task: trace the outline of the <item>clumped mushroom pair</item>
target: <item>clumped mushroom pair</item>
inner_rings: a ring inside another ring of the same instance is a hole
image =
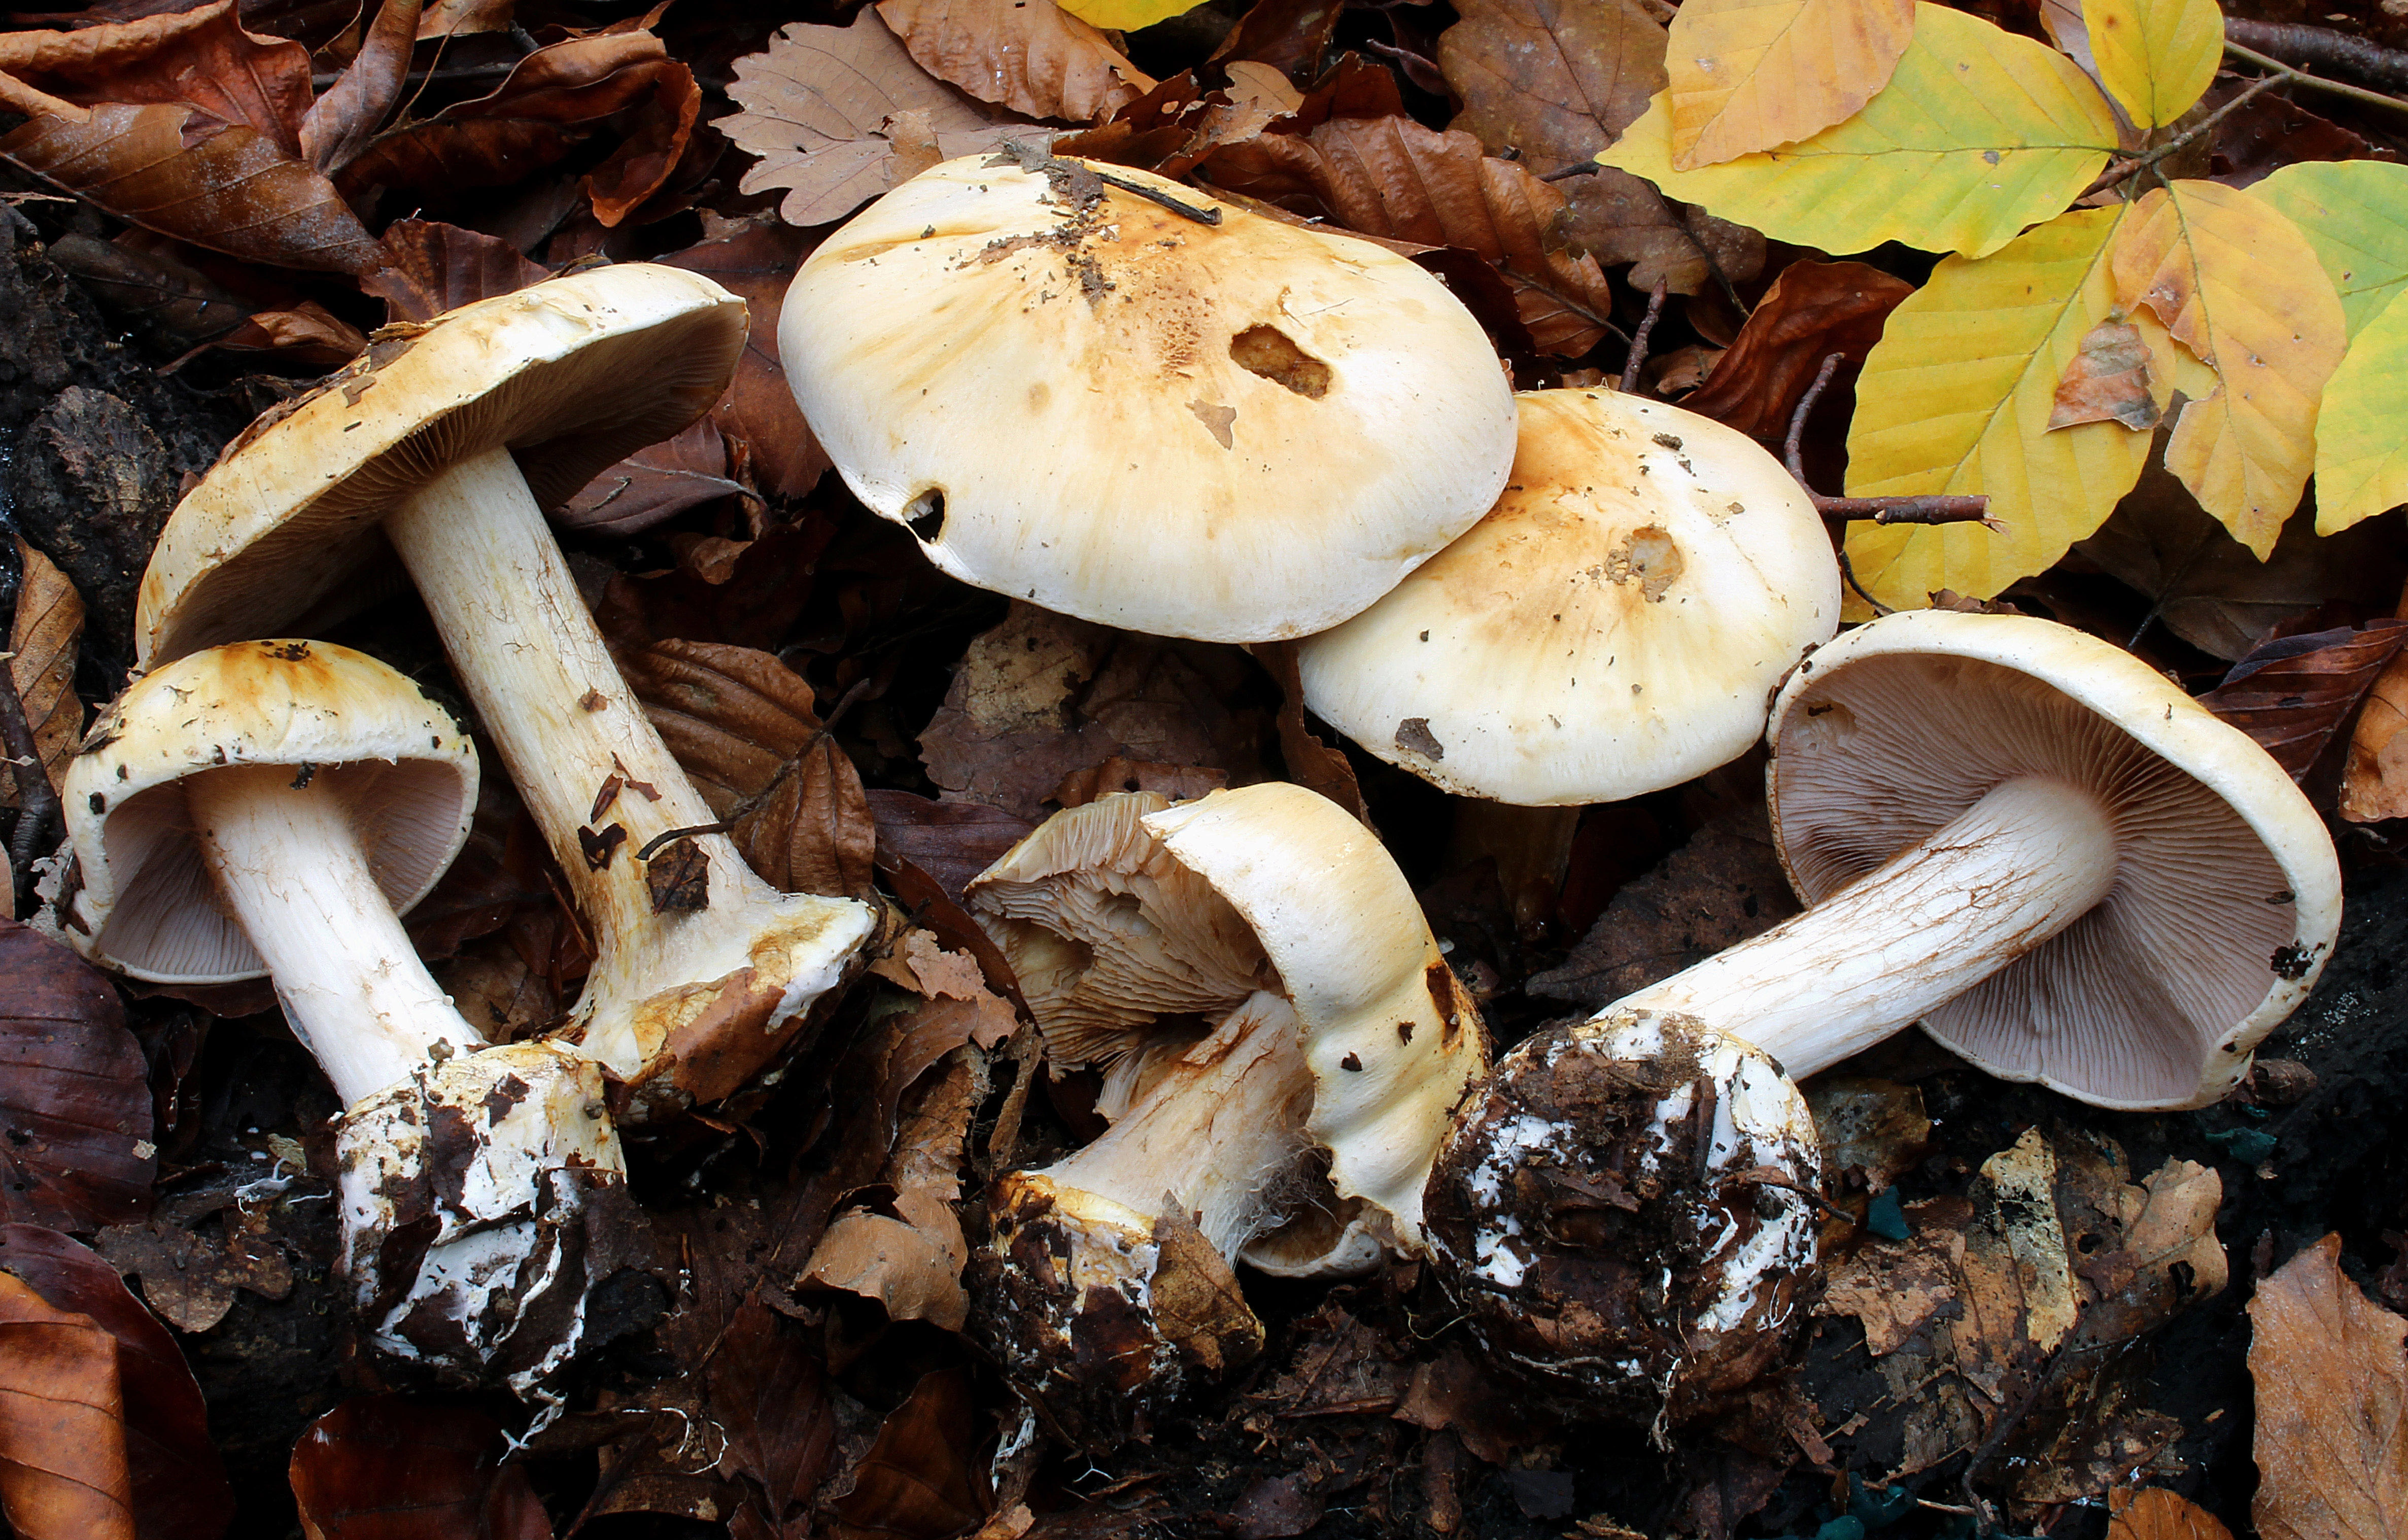
[[[1102,1136],[1046,1167],[1005,1176],[993,1192],[996,1238],[980,1258],[975,1329],[993,1345],[1009,1376],[1068,1437],[1096,1447],[1141,1435],[1171,1397],[1259,1350],[1262,1329],[1241,1302],[1230,1268],[1237,1261],[1285,1276],[1363,1273],[1391,1252],[1422,1252],[1421,1192],[1452,1109],[1486,1063],[1479,1014],[1448,968],[1399,870],[1370,833],[1332,803],[1297,786],[1266,782],[1173,806],[1154,793],[1119,793],[1054,816],[971,884],[970,905],[1010,959],[1056,1069],[1107,1066],[1097,1110],[1112,1119]]]
[[[1770,795],[1781,860],[1810,909],[1760,936],[1514,1048],[1455,1124],[1427,1193],[1426,1217],[1442,1276],[1492,1350],[1579,1405],[1645,1419],[1702,1414],[1781,1355],[1797,1323],[1793,1291],[1814,1260],[1816,1147],[1812,1120],[1792,1084],[1914,1022],[1981,1069],[2115,1109],[2186,1109],[2217,1101],[2247,1071],[2251,1048],[2304,1000],[2335,939],[2341,911],[2338,865],[2324,825],[2287,775],[2258,746],[2126,651],[2045,620],[1922,610],[1886,616],[1847,634],[1802,662],[1772,707]]]

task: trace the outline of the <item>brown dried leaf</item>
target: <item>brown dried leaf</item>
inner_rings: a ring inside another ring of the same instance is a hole
[[[2401,1347],[2408,1321],[2372,1303],[2339,1268],[2340,1237],[2329,1233],[2261,1282],[2246,1309],[2254,1330],[2247,1361],[2256,1390],[2255,1454],[2261,1480],[2250,1515],[2265,1540],[2333,1540],[2408,1532],[2408,1359]]]
[[[302,155],[320,172],[330,175],[358,154],[400,101],[422,17],[421,0],[382,0],[358,51],[338,78],[310,107],[299,126],[298,147]]]
[[[389,226],[380,241],[380,264],[360,278],[363,290],[387,302],[389,321],[425,321],[460,306],[525,287],[551,275],[495,237],[437,221],[405,220]]]
[[[86,1316],[51,1307],[29,1284],[11,1274],[0,1274],[0,1507],[14,1533],[27,1540],[135,1540],[136,1532],[116,1337]]]
[[[22,923],[0,922],[0,1219],[77,1231],[138,1219],[148,1207],[156,1164],[147,1067],[111,984],[71,952]]]
[[[799,1524],[827,1471],[838,1430],[822,1364],[801,1341],[797,1329],[756,1300],[748,1300],[733,1311],[723,1345],[710,1361],[708,1411],[728,1437],[717,1468],[721,1476],[743,1480],[744,1505],[729,1527],[732,1535],[767,1537],[808,1534],[809,1526]]]
[[[2281,638],[2262,645],[2236,665],[2217,687],[2199,698],[2201,704],[2248,734],[2296,779],[2306,776],[2335,734],[2348,722],[2362,697],[2408,640],[2408,620],[2381,619],[2358,631],[2344,628]]]
[[[1214,50],[1211,62],[1226,64],[1233,87],[1239,82],[1238,64],[1251,63],[1268,67],[1283,78],[1309,78],[1317,71],[1343,7],[1340,0],[1254,0]]]
[[[195,1333],[216,1328],[231,1309],[238,1288],[275,1301],[288,1296],[294,1277],[288,1259],[267,1232],[265,1219],[243,1205],[206,1192],[165,1204],[155,1217],[139,1223],[107,1227],[96,1235],[96,1248],[121,1275],[140,1279],[145,1300],[160,1316],[182,1331]]]
[[[1096,122],[1155,87],[1155,80],[1138,69],[1097,30],[1049,0],[880,0],[878,11],[913,57],[926,71],[978,98],[1030,118]]]
[[[1282,689],[1282,704],[1275,722],[1285,777],[1336,803],[1369,828],[1370,817],[1351,763],[1340,749],[1313,733],[1306,719],[1297,644],[1291,641],[1259,644],[1255,649],[1257,659]]]
[[[968,883],[1035,828],[1034,822],[986,804],[969,801],[934,801],[899,791],[877,789],[867,795],[877,822],[882,848],[921,870],[958,901]]]
[[[1229,1263],[1182,1210],[1175,1196],[1167,1192],[1152,1232],[1160,1256],[1149,1282],[1155,1326],[1163,1339],[1216,1376],[1253,1359],[1263,1348],[1263,1327],[1246,1302]]]
[[[1673,294],[1697,294],[1716,284],[1736,286],[1758,275],[1767,258],[1766,239],[1755,229],[1717,218],[1702,208],[1668,200],[1650,183],[1611,166],[1563,184],[1570,203],[1558,226],[1562,236],[1606,265],[1630,264],[1627,279],[1634,289],[1649,292],[1660,282]]]
[[[210,278],[163,251],[144,250],[72,233],[48,244],[47,254],[112,313],[137,321],[165,351],[179,353],[221,335],[241,322],[248,307]]]
[[[1653,871],[1622,888],[1559,966],[1534,976],[1526,986],[1533,994],[1597,1007],[1674,974],[1797,913],[1799,907],[1774,850],[1767,812],[1758,805],[1726,815],[1708,823]]]
[[[474,1406],[383,1394],[352,1398],[316,1420],[296,1443],[290,1462],[290,1479],[306,1540],[438,1540],[473,1535],[481,1540],[552,1540],[550,1521],[520,1465],[506,1464],[503,1429]]]
[[[1457,7],[1462,19],[1440,36],[1438,50],[1440,68],[1464,105],[1451,127],[1469,132],[1493,151],[1512,150],[1536,174],[1544,175],[1593,157],[1645,112],[1649,98],[1666,86],[1666,29],[1635,0],[1467,0]]]
[[[72,687],[86,608],[72,583],[49,559],[19,536],[16,540],[22,576],[10,630],[9,676],[33,734],[42,773],[57,793],[66,762],[74,755],[82,736],[83,708]],[[0,807],[18,806],[14,774],[0,777]]]
[[[218,345],[230,349],[280,352],[286,364],[330,373],[356,357],[367,348],[366,337],[314,301],[304,301],[291,309],[255,311],[239,326],[220,339]]]
[[[2137,327],[2119,316],[2112,315],[2084,335],[2056,390],[2054,407],[2045,426],[2049,431],[2088,422],[2113,421],[2136,430],[2153,429],[2162,415],[2151,390],[2150,350]]]
[[[376,264],[377,246],[334,186],[305,164],[283,153],[271,139],[246,126],[229,126],[182,105],[112,104],[97,107],[79,122],[53,116],[37,116],[0,139],[0,156],[131,222],[203,247],[269,265],[358,274]]]
[[[289,157],[300,155],[300,127],[312,101],[309,52],[299,43],[251,34],[239,21],[235,0],[216,0],[191,9],[61,32],[0,33],[0,70],[21,83],[80,105],[188,105],[219,122],[246,126],[264,135]]]
[[[117,1341],[117,1371],[125,1409],[124,1442],[132,1476],[132,1507],[142,1540],[215,1540],[234,1514],[234,1499],[222,1461],[208,1433],[207,1409],[193,1373],[172,1335],[133,1297],[114,1269],[94,1253],[56,1231],[31,1225],[0,1225],[0,1265],[60,1310],[79,1312],[112,1335]]]
[[[1911,285],[1861,263],[1803,261],[1785,267],[1754,309],[1702,386],[1681,404],[1684,406],[1762,440],[1778,441],[1826,357],[1835,353],[1859,365],[1880,336],[1888,313],[1914,290]]]
[[[2147,1489],[2135,1491],[2120,1488],[2110,1493],[2111,1517],[2107,1540],[2232,1540],[2229,1530],[2213,1516],[2175,1493],[2162,1489]]]
[[[2249,188],[2281,167],[2306,161],[2356,159],[2367,154],[2367,142],[2358,135],[2329,121],[2278,93],[2257,93],[2218,122],[2213,142],[2213,179],[2236,188]],[[2200,105],[2206,107],[2223,107],[2232,93],[2220,89],[2211,91]]]
[[[2408,657],[2396,656],[2371,685],[2351,738],[2339,797],[2339,813],[2348,820],[2361,822],[2408,816]],[[2401,618],[2408,619],[2408,591],[2402,591]]]
[[[894,1202],[896,1218],[858,1207],[838,1217],[822,1238],[803,1274],[803,1281],[878,1299],[891,1319],[924,1319],[951,1332],[963,1329],[969,1299],[960,1278],[970,1251],[952,1205],[925,1191],[901,1191]]]
[[[605,470],[553,513],[553,521],[561,527],[587,534],[632,535],[695,507],[728,496],[750,497],[750,489],[728,476],[728,450],[714,420],[704,416],[670,438],[639,449]]]
[[[865,7],[847,27],[791,23],[773,36],[766,51],[738,59],[728,94],[744,109],[714,125],[737,146],[760,159],[740,180],[741,192],[790,189],[778,212],[787,224],[805,227],[837,221],[910,174],[896,164],[895,126],[903,120],[949,157],[998,147],[1010,128],[972,97],[932,77],[915,62],[874,7]]]
[[[1151,791],[1175,801],[1198,799],[1227,785],[1226,773],[1208,767],[1153,764],[1115,756],[1098,765],[1071,773],[1056,788],[1051,799],[1066,810],[1116,792]]]
[[[855,1466],[853,1490],[831,1504],[840,1521],[836,1540],[949,1540],[982,1521],[993,1508],[985,1470],[978,1460],[979,1417],[968,1375],[961,1369],[945,1369],[923,1376],[908,1399],[883,1420],[873,1445]]]
[[[1232,81],[1227,91],[1202,92],[1192,71],[1164,81],[1097,127],[1055,138],[1052,153],[1137,166],[1174,178],[1182,177],[1219,146],[1251,138],[1279,118],[1296,114],[1304,100],[1277,72],[1260,64],[1240,63],[1227,66]]]
[[[725,438],[740,449],[748,463],[747,479],[768,497],[793,500],[810,492],[831,464],[798,408],[778,356],[777,333],[785,292],[797,266],[814,243],[799,232],[768,221],[658,259],[662,263],[705,275],[742,297],[748,306],[748,341],[735,378],[710,416]]]

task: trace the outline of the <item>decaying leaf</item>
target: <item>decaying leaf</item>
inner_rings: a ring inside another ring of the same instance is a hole
[[[1128,61],[1098,30],[1048,0],[879,0],[878,12],[923,68],[973,96],[1029,118],[1082,122],[1098,121],[1154,88],[1156,82]]]
[[[38,1223],[74,1232],[137,1219],[147,1208],[157,1162],[147,1068],[113,986],[66,948],[22,923],[0,922],[0,1220]]]
[[[2247,1361],[2256,1390],[2256,1457],[2260,1477],[2250,1517],[2265,1540],[2344,1540],[2408,1531],[2408,1358],[2401,1348],[2408,1322],[2370,1301],[2339,1268],[2340,1236],[2329,1233],[2260,1283],[2247,1308],[2253,1332]]]
[[[2145,307],[2193,358],[2216,369],[2222,388],[2185,406],[2166,451],[2166,463],[2242,543],[2262,558],[2297,506],[2314,461],[2315,415],[2326,381],[2342,360],[2345,340],[2341,305],[2304,237],[2271,204],[2214,183],[2183,179],[2143,195],[2116,237],[2112,263],[2116,303],[2129,312]]]
[[[589,482],[554,513],[555,523],[589,534],[625,535],[640,532],[695,507],[725,497],[750,497],[750,489],[729,476],[728,448],[712,418],[703,417],[671,437],[632,452]]]
[[[748,314],[747,346],[734,380],[710,413],[722,435],[744,452],[750,483],[768,497],[793,499],[810,492],[831,463],[804,420],[778,357],[776,338],[785,291],[811,241],[800,232],[767,219],[660,259],[666,264],[702,274],[745,299]]]
[[[17,536],[22,578],[9,635],[9,674],[34,737],[41,771],[57,792],[67,759],[72,757],[82,735],[83,708],[72,687],[84,618],[84,605],[72,583],[47,557]],[[0,807],[18,806],[14,773],[0,778]]]
[[[2231,1540],[2230,1532],[2217,1519],[2171,1490],[2151,1488],[2134,1491],[2119,1488],[2110,1493],[2111,1517],[2107,1540]]]
[[[398,1540],[416,1535],[475,1535],[480,1540],[552,1540],[551,1522],[521,1467],[505,1462],[504,1432],[488,1415],[471,1405],[384,1394],[351,1398],[315,1421],[294,1447],[289,1476],[306,1540]]]
[[[1447,82],[1462,97],[1463,108],[1451,126],[1470,133],[1493,152],[1510,152],[1540,176],[1585,159],[1606,146],[1645,110],[1649,98],[1666,84],[1666,28],[1634,0],[1467,0],[1458,9],[1461,20],[1440,36],[1437,55]]]
[[[2111,315],[2084,335],[2057,386],[2053,409],[2045,426],[2050,431],[2089,422],[2114,421],[2134,430],[2153,429],[2162,415],[2152,389],[2149,348],[2139,329],[2119,316]]]
[[[401,99],[422,16],[421,0],[381,0],[356,54],[330,87],[311,105],[300,124],[297,146],[304,158],[323,174],[346,164],[383,124]]]
[[[234,0],[213,0],[187,10],[108,21],[65,32],[22,31],[0,36],[0,70],[17,82],[89,107],[106,104],[189,105],[217,122],[244,125],[264,135],[288,156],[300,153],[300,127],[312,102],[308,50],[292,40],[252,34],[241,24]]]
[[[2408,620],[2375,620],[2361,631],[2346,628],[2286,637],[2265,644],[2236,664],[2216,688],[2199,697],[2200,703],[2246,733],[2296,779],[2306,776],[2335,734],[2349,722],[2362,697],[2408,640]]]
[[[961,1369],[943,1369],[923,1376],[904,1403],[885,1418],[871,1447],[855,1465],[853,1490],[831,1504],[842,1526],[838,1540],[879,1540],[959,1535],[984,1519],[993,1507],[984,1467],[977,1458],[979,1423],[969,1375]]]
[[[291,1262],[268,1233],[265,1214],[222,1186],[177,1195],[144,1221],[103,1228],[95,1239],[96,1248],[121,1275],[138,1279],[150,1308],[180,1330],[196,1333],[216,1328],[231,1309],[238,1288],[273,1301],[286,1298],[294,1280]]]
[[[116,1338],[87,1316],[52,1307],[33,1288],[12,1274],[0,1274],[0,1508],[14,1533],[27,1540],[135,1540],[136,1529]]]
[[[496,237],[437,221],[404,219],[388,227],[380,240],[380,264],[361,278],[362,289],[387,301],[389,321],[423,321],[473,301],[512,292],[545,278],[550,273]]]
[[[1914,292],[1912,285],[1863,264],[1808,261],[1794,262],[1774,280],[1698,391],[1682,401],[1683,408],[1713,418],[1756,438],[1776,442],[1784,435],[1798,403],[1828,355],[1835,353],[1860,364],[1882,335],[1887,316]]]
[[[1667,57],[1672,164],[1683,171],[1803,140],[1853,116],[1888,83],[1915,30],[1914,0],[1691,0],[1673,18]]]

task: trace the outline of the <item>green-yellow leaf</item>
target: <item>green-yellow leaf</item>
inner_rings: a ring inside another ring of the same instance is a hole
[[[1921,606],[1941,588],[1984,598],[2053,564],[2072,542],[2090,535],[2139,478],[2152,436],[2108,421],[2048,430],[2058,383],[2087,334],[2114,309],[2108,258],[2124,208],[2072,212],[2039,227],[1985,259],[1945,258],[1926,285],[1893,310],[1859,379],[1849,445],[1851,495],[1985,493],[2004,534],[1976,524],[1851,526],[1846,548],[1856,578],[1874,596],[1895,607]]]
[[[1683,172],[1670,164],[1670,107],[1664,93],[1599,161],[1652,180],[1669,194],[1778,238],[1839,253],[1860,251],[1892,239],[1921,249],[1982,256],[2005,245],[2023,228],[2060,212],[2102,167],[2118,136],[2109,104],[2075,64],[2047,47],[1960,11],[1918,0],[1914,36],[1885,88],[1854,118],[1785,148]]]
[[[2212,81],[2223,50],[2223,16],[2214,0],[2083,0],[2083,16],[2100,79],[2138,125],[2146,129],[2172,124],[2199,99]]]
[[[2330,535],[2408,500],[2408,397],[2400,385],[2408,376],[2408,298],[2396,298],[2356,335],[2343,363],[2327,382],[2316,429],[2317,534]]]
[[[2250,193],[2268,202],[2289,219],[2311,243],[2339,293],[2350,335],[2356,335],[2408,286],[2408,165],[2367,160],[2301,163],[2281,168],[2249,189]]]
[[[1136,30],[1182,14],[1203,4],[1205,0],[1060,0],[1060,8],[1099,29],[1117,31]]]
[[[2217,370],[2221,388],[2185,406],[2166,450],[2166,465],[2240,542],[2264,560],[2299,500],[2313,464],[2318,399],[2345,348],[2340,299],[2304,236],[2271,204],[2215,183],[2185,179],[2147,192],[2131,209],[2112,257],[2116,300],[2128,308],[2147,307],[2189,354]]]
[[[1915,31],[1915,0],[1686,0],[1670,23],[1667,60],[1673,166],[1684,171],[1801,140],[1856,115],[1887,82]]]

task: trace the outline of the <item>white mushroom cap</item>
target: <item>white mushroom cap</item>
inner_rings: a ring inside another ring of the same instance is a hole
[[[961,579],[1090,620],[1157,635],[1235,641],[1280,639],[1322,631],[1361,610],[1479,519],[1503,483],[1512,456],[1512,403],[1492,347],[1472,317],[1436,278],[1381,247],[1260,217],[1153,174],[1113,166],[1110,175],[1219,216],[1211,225],[1096,179],[1082,162],[1032,174],[1005,157],[968,157],[937,165],[891,192],[822,244],[797,274],[781,314],[779,346],[798,402],[847,483],[876,512],[911,526],[934,563]]]
[[[1816,904],[1944,826],[1998,785],[2019,777],[2055,778],[2095,795],[2115,834],[2118,865],[2108,895],[2068,927],[1923,1019],[1927,1032],[1982,1068],[2008,1079],[2036,1081],[2097,1105],[2122,1107],[2197,1106],[2216,1100],[2247,1070],[2251,1048],[2304,999],[2333,945],[2341,912],[2339,870],[2329,835],[2306,798],[2262,749],[2125,650],[2041,619],[1920,610],[1889,615],[1851,632],[1805,660],[1775,703],[1771,726],[1774,834],[1794,887]]]
[[[160,982],[208,983],[260,977],[265,965],[238,923],[219,904],[178,782],[228,765],[286,766],[345,797],[376,881],[396,912],[405,912],[432,889],[466,840],[480,777],[473,745],[449,711],[388,665],[352,649],[322,642],[278,640],[236,644],[193,655],[148,674],[122,693],[98,720],[64,777],[64,798],[75,813],[69,833],[83,886],[64,904],[67,936],[84,955],[134,977]]]
[[[1688,779],[1743,753],[1761,734],[1770,692],[1803,652],[1833,635],[1840,613],[1840,576],[1828,534],[1811,501],[1778,462],[1744,435],[1677,407],[1607,390],[1556,390],[1521,395],[1518,448],[1509,483],[1488,515],[1363,614],[1298,646],[1298,663],[1306,706],[1377,756],[1454,792],[1523,805],[1583,804],[1625,799]]]

